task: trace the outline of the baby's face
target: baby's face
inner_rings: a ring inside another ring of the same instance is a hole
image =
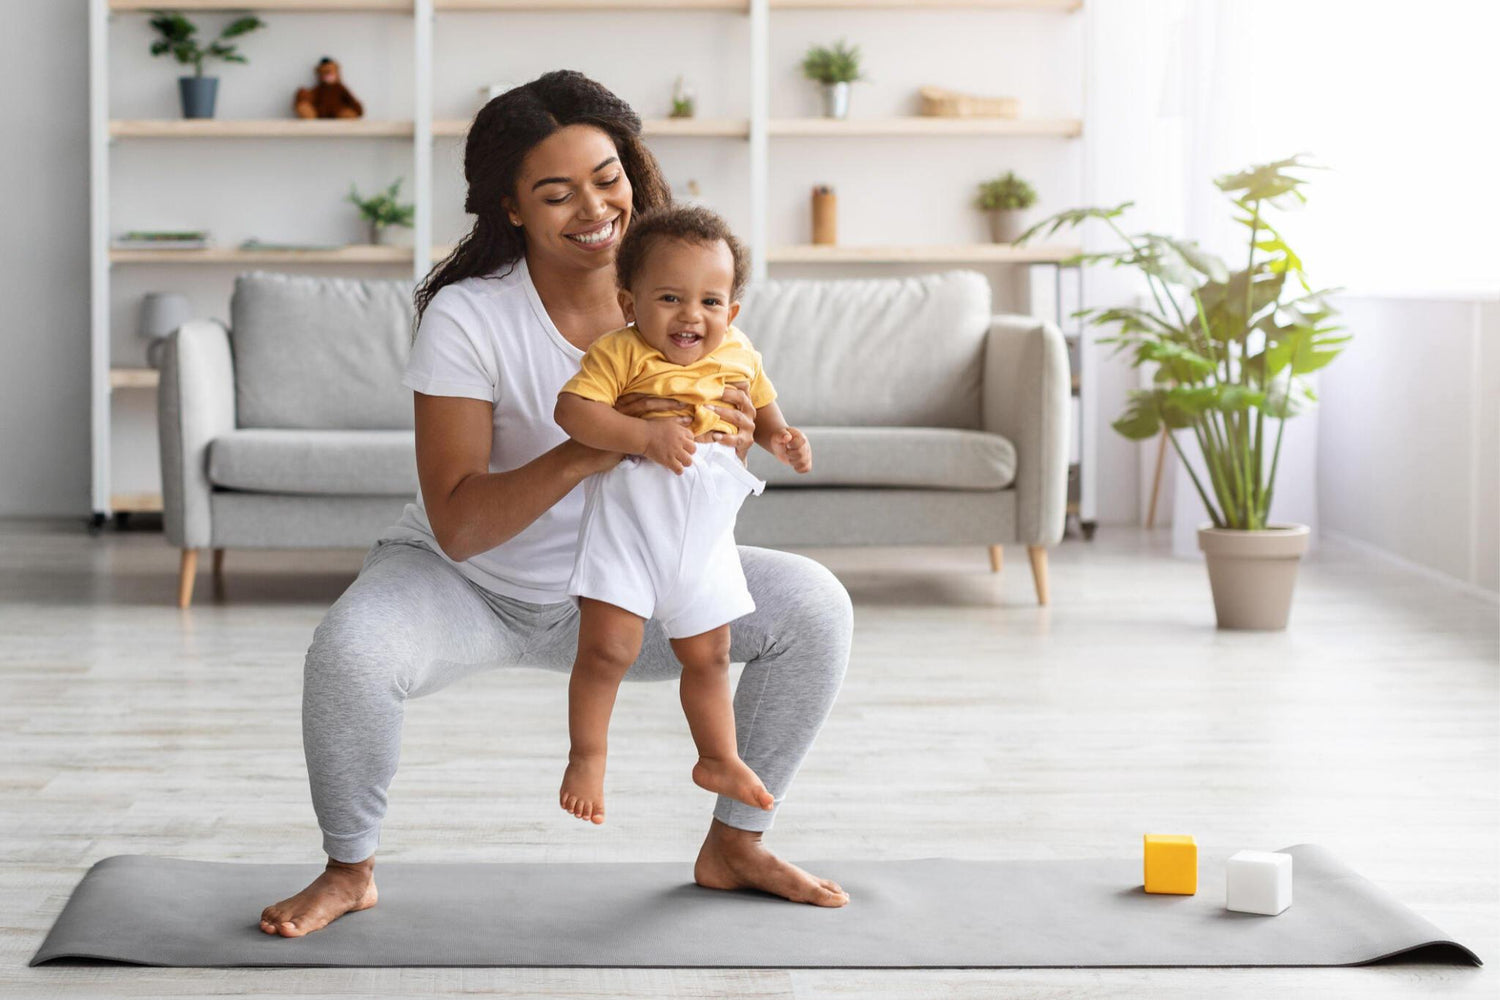
[[[635,279],[633,290],[620,292],[620,302],[627,320],[635,323],[643,339],[674,365],[690,365],[720,347],[740,305],[731,301],[734,270],[733,256],[722,240],[708,245],[663,237],[652,247]]]

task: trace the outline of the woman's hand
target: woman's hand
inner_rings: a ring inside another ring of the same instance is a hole
[[[642,393],[632,393],[618,397],[614,407],[618,412],[630,417],[644,417],[649,413],[674,410],[683,410],[687,408],[683,402],[667,397],[652,396]],[[679,423],[690,426],[693,421],[690,415],[683,414],[673,418]]]
[[[737,426],[738,432],[732,435],[722,431],[711,432],[708,436],[712,441],[732,445],[742,463],[754,441],[756,409],[752,403],[748,394],[749,382],[739,382],[727,384],[721,402],[728,405],[709,404],[729,422]]]

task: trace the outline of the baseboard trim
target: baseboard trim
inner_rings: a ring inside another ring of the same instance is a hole
[[[1405,558],[1375,544],[1344,532],[1320,526],[1319,530],[1322,535],[1337,542],[1342,543],[1397,567],[1495,604],[1500,604],[1500,591],[1491,590]]]

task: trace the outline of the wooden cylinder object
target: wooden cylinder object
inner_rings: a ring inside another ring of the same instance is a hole
[[[812,199],[812,243],[816,245],[833,245],[837,243],[837,202],[835,193],[830,186],[821,185],[813,188]]]

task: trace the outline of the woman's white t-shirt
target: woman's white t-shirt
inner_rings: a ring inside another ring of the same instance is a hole
[[[440,288],[425,310],[405,370],[403,385],[423,394],[481,399],[493,403],[493,434],[488,471],[501,473],[524,465],[568,439],[553,417],[558,392],[578,370],[584,352],[566,341],[548,315],[523,260],[499,268],[495,277],[469,278]],[[584,502],[581,484],[511,539],[459,563],[447,558],[435,541],[420,492],[381,538],[423,540],[468,579],[491,591],[534,604],[567,601],[566,586],[572,570]]]

